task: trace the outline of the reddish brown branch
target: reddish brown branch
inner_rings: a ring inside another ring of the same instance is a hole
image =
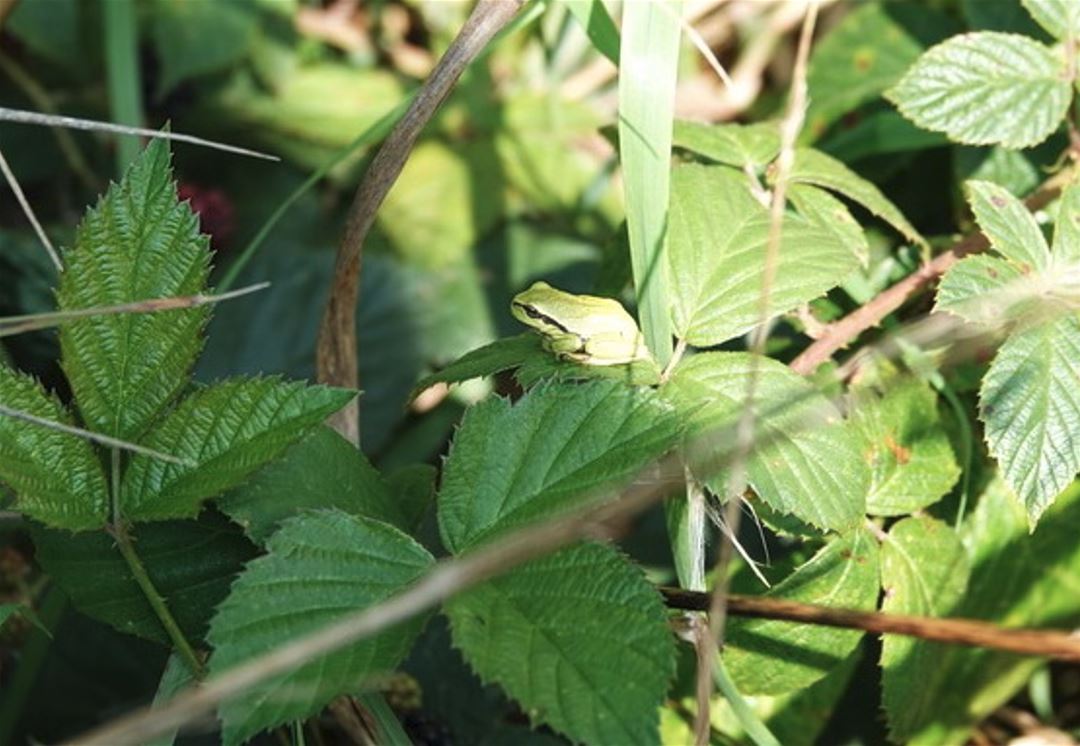
[[[319,382],[351,388],[358,387],[358,365],[355,320],[362,246],[368,232],[372,226],[378,209],[399,175],[419,134],[449,94],[465,69],[484,48],[494,35],[515,17],[524,0],[480,0],[455,39],[431,74],[405,114],[383,143],[364,175],[349,211],[343,238],[338,250],[332,287],[320,328],[317,349],[317,369]],[[336,429],[355,443],[359,441],[359,406],[355,401],[335,416],[332,422]]]
[[[821,606],[765,597],[730,594],[726,597],[728,612],[735,616],[770,619],[859,630],[877,634],[896,634],[932,641],[993,649],[1020,654],[1080,662],[1080,636],[1062,631],[1002,627],[988,622],[967,619],[920,617]],[[710,602],[710,594],[673,588],[661,588],[668,607],[692,611],[708,611]]]
[[[877,325],[889,314],[900,308],[909,297],[924,286],[936,280],[963,256],[981,252],[988,248],[988,242],[981,233],[975,233],[960,240],[947,250],[845,317],[822,328],[817,339],[791,363],[791,368],[800,374],[808,374],[856,339],[866,330]],[[1033,212],[1044,207],[1058,197],[1062,189],[1076,174],[1068,168],[1048,180],[1034,193],[1025,200],[1025,205]]]

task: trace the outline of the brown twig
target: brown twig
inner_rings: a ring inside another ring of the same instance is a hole
[[[344,234],[336,258],[334,279],[319,331],[316,362],[319,382],[351,388],[358,387],[358,364],[355,319],[362,247],[380,206],[399,175],[419,134],[449,94],[469,63],[479,55],[494,35],[511,21],[520,9],[524,0],[480,0],[404,115],[382,144],[364,175],[349,211]],[[353,402],[330,419],[335,428],[354,443],[359,444],[359,411],[357,402]]]
[[[727,598],[728,612],[734,616],[779,620],[823,626],[860,630],[876,634],[896,634],[931,641],[991,649],[1024,655],[1044,657],[1080,663],[1080,635],[1063,631],[1004,627],[987,622],[969,619],[920,617],[822,606],[775,598],[729,594]],[[660,588],[668,607],[691,611],[703,611],[709,608],[710,594],[675,588]]]
[[[823,327],[818,338],[791,362],[791,368],[800,374],[808,374],[852,342],[866,330],[879,324],[886,316],[900,308],[908,298],[921,288],[939,278],[962,257],[984,251],[989,247],[986,237],[979,232],[965,237],[905,278],[876,296],[867,303],[841,319]],[[1025,200],[1026,207],[1033,212],[1043,208],[1059,196],[1063,187],[1077,175],[1072,169],[1066,169],[1047,180],[1039,189]]]

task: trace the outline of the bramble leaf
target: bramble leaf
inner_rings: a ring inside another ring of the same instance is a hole
[[[1080,443],[1076,440],[1080,427],[1080,388],[1077,384],[1076,360],[1080,360],[1080,322],[1074,314],[1030,328],[1016,331],[1000,348],[983,380],[980,392],[980,416],[986,427],[986,438],[990,452],[998,462],[1006,481],[1026,507],[1032,529],[1043,512],[1073,480],[1080,468]]]
[[[743,693],[776,695],[801,689],[821,679],[838,666],[854,651],[862,635],[859,631],[767,620],[731,618],[723,656],[729,672]],[[834,539],[809,561],[764,595],[768,597],[847,608],[870,610],[876,606],[879,589],[879,556],[877,543],[873,536],[862,528],[848,535]]]
[[[193,295],[204,291],[210,264],[207,238],[199,234],[197,218],[186,203],[179,203],[171,173],[169,151],[165,140],[155,138],[132,163],[118,186],[114,184],[78,226],[73,247],[64,253],[65,267],[57,294],[61,310],[109,306],[150,299]],[[201,334],[209,312],[207,306],[147,314],[116,314],[82,318],[63,325],[60,331],[63,366],[73,389],[80,414],[91,430],[128,441],[136,441],[187,383],[189,372],[203,344]]]
[[[882,610],[886,613],[939,617],[951,615],[957,603],[962,599],[970,573],[968,556],[956,532],[940,521],[925,516],[907,518],[892,526],[882,547],[881,570],[884,598]],[[883,684],[882,703],[887,716],[891,741],[904,744],[923,722],[928,711],[933,711],[942,686],[949,686],[944,677],[946,670],[936,665],[949,646],[897,635],[884,635],[882,645],[881,661]]]
[[[103,528],[109,517],[109,493],[101,464],[89,443],[78,436],[0,414],[0,481],[9,485],[16,494],[16,505],[21,512],[51,526],[74,531]],[[69,426],[73,425],[70,414],[34,380],[0,363],[0,404],[10,409]]]
[[[904,115],[922,128],[946,133],[953,141],[974,145],[999,144],[1013,149],[1033,146],[1043,141],[1059,127],[1071,101],[1072,85],[1066,70],[1064,57],[1042,44],[1022,35],[994,32],[976,32],[955,36],[928,50],[886,95]]]
[[[640,571],[610,547],[588,543],[530,563],[451,600],[445,607],[452,624],[453,641],[473,668],[484,680],[498,682],[519,704],[534,724],[546,724],[578,743],[658,744],[658,711],[675,669],[675,644],[666,622],[667,614],[659,595]]]
[[[969,202],[981,230],[987,237],[993,249],[1004,257],[1017,265],[1018,270],[1025,273],[1045,270],[1050,260],[1050,251],[1043,233],[1031,212],[1005,188],[991,182],[972,180],[966,182]]]
[[[165,600],[185,635],[194,640],[201,640],[215,608],[228,593],[230,584],[245,562],[255,556],[255,549],[236,528],[219,514],[208,512],[195,521],[164,522],[137,526],[133,531],[138,553],[152,581]],[[171,641],[121,555],[117,552],[114,539],[102,530],[74,535],[34,525],[31,532],[38,561],[82,613],[106,623],[123,632],[169,645]]]
[[[961,534],[971,568],[967,589],[959,602],[948,606],[937,600],[935,608],[946,611],[949,616],[983,620],[1010,627],[1047,627],[1070,630],[1080,622],[1080,592],[1076,579],[1080,573],[1080,544],[1076,540],[1076,527],[1080,518],[1080,501],[1074,488],[1060,498],[1043,518],[1035,535],[1030,537],[1025,513],[1000,480],[993,481],[965,523]],[[903,742],[915,746],[935,746],[964,743],[973,727],[1013,697],[1046,661],[983,648],[936,644],[913,640],[911,653],[890,668],[902,666],[905,678],[921,687],[920,706],[903,715]]]
[[[208,638],[215,650],[209,661],[210,679],[261,654],[341,620],[345,616],[381,602],[417,580],[435,562],[431,555],[407,535],[381,522],[332,510],[305,514],[286,521],[267,543],[268,554],[250,562],[215,615]],[[358,691],[375,676],[391,672],[408,651],[425,620],[421,616],[330,654],[310,660],[293,672],[253,687],[218,710],[225,724],[223,742],[230,746],[238,744],[260,731],[313,714],[338,694]]]
[[[306,510],[325,508],[335,508],[347,513],[381,520],[405,531],[412,529],[404,504],[355,446],[328,427],[319,426],[309,435],[290,447],[282,456],[264,467],[236,488],[218,498],[214,504],[243,528],[248,537],[258,543],[263,543],[284,520]]]
[[[122,511],[127,518],[141,521],[194,516],[202,501],[235,486],[261,466],[277,457],[290,445],[348,402],[356,394],[345,390],[267,379],[236,379],[215,384],[190,395],[143,440],[148,447],[191,461],[195,465],[170,463],[139,455],[133,458],[123,478]]]
[[[909,240],[915,243],[925,244],[925,240],[897,207],[871,182],[861,177],[840,161],[820,151],[810,148],[797,148],[796,159],[789,178],[794,183],[810,184],[836,192],[861,205],[873,214],[882,219]]]
[[[671,269],[672,313],[676,334],[697,346],[712,346],[749,331],[761,321],[760,299],[770,221],[767,209],[751,195],[745,175],[728,167],[684,163],[673,171],[668,248]],[[825,293],[858,267],[859,259],[835,232],[801,216],[788,214],[784,220],[780,249],[769,301],[770,316],[785,312]]]
[[[1040,25],[1056,38],[1064,41],[1068,39],[1075,39],[1080,31],[1080,5],[1072,0],[1021,0],[1022,5]]]
[[[676,443],[680,429],[674,410],[650,390],[630,387],[611,381],[593,381],[577,385],[540,385],[513,404],[495,396],[468,410],[453,442],[445,467],[438,501],[440,530],[445,545],[457,554],[507,528],[548,517],[618,489]]]
[[[839,410],[807,381],[777,361],[761,357],[756,392],[757,413],[755,431],[757,443],[747,462],[747,476],[750,486],[772,509],[789,514],[820,528],[838,530],[856,525],[863,518],[870,473],[860,449],[860,441]],[[722,467],[734,452],[734,430],[743,407],[754,358],[748,353],[700,353],[682,362],[663,391],[688,421],[691,467],[718,495],[727,495],[728,470]]]
[[[927,383],[918,379],[907,379],[900,381],[889,381],[881,394],[868,390],[856,392],[852,408],[852,423],[865,439],[865,451],[872,475],[867,500],[867,512],[873,515],[892,516],[908,514],[933,504],[950,490],[961,474],[938,413],[936,395]]]
[[[673,145],[719,163],[740,168],[749,167],[759,172],[778,155],[781,145],[779,128],[777,124],[768,122],[746,125],[732,123],[710,124],[677,119],[674,124]]]

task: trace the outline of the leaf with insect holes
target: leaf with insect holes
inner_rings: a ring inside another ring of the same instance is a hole
[[[498,683],[515,699],[534,724],[546,724],[578,743],[659,744],[658,713],[675,670],[676,651],[663,602],[641,571],[610,546],[585,544],[534,561],[453,598],[445,607],[451,622],[454,644],[482,679]]]
[[[668,249],[672,290],[671,312],[676,334],[696,346],[711,346],[743,334],[759,324],[762,316],[760,299],[771,223],[767,209],[752,196],[745,174],[725,166],[686,164],[676,167],[673,173]],[[769,301],[768,316],[784,313],[826,293],[860,265],[847,238],[805,216],[790,214],[784,218],[780,246]]]
[[[863,517],[870,474],[852,425],[844,421],[840,411],[805,379],[777,361],[759,357],[757,364],[755,445],[746,464],[748,482],[761,499],[778,512],[787,513],[820,528],[838,530],[854,527]],[[733,433],[745,403],[746,390],[755,364],[753,356],[747,353],[700,353],[681,362],[663,391],[687,421],[690,468],[718,494],[726,495],[730,460],[735,454]]]
[[[723,657],[729,672],[741,691],[747,694],[777,695],[802,689],[821,679],[853,653],[862,637],[861,631],[761,619],[732,618],[729,623]],[[875,608],[880,590],[879,574],[879,553],[876,539],[865,529],[858,529],[850,534],[833,539],[810,560],[766,593],[766,597],[844,608],[870,610]]]
[[[617,382],[597,380],[577,385],[551,384],[537,386],[514,404],[495,396],[468,410],[456,434],[446,461],[438,502],[440,530],[445,546],[457,554],[511,527],[551,517],[597,497],[611,495],[676,444],[681,427],[674,410],[649,389],[630,387]]]
[[[886,95],[906,117],[922,128],[945,133],[956,142],[973,145],[997,144],[1016,149],[1033,146],[1045,140],[1061,125],[1072,97],[1071,79],[1067,72],[1063,54],[1022,35],[994,32],[975,32],[955,36],[925,52]]]
[[[16,492],[16,507],[25,514],[50,526],[76,531],[102,528],[108,520],[109,510],[108,488],[102,467],[91,445],[79,436],[15,418],[0,412],[0,483],[7,483]],[[0,363],[0,406],[70,427],[74,424],[69,413],[34,380]]]
[[[936,395],[927,383],[919,379],[888,380],[880,392],[873,389],[860,387],[853,390],[851,422],[865,440],[864,453],[871,470],[871,482],[867,497],[867,512],[872,515],[885,516],[905,515],[924,508],[936,502],[950,490],[961,474],[947,435],[941,424]]]
[[[121,504],[124,516],[132,520],[158,520],[193,516],[198,512],[201,502],[235,486],[261,466],[279,456],[287,447],[320,424],[325,418],[342,407],[356,395],[352,391],[265,379],[239,379],[217,383],[188,397],[143,439],[146,446],[191,463],[176,464],[140,455],[134,457],[123,478]]]
[[[64,253],[65,267],[57,294],[61,310],[109,306],[150,299],[198,294],[205,289],[210,257],[207,238],[199,234],[198,221],[188,205],[179,203],[171,173],[169,151],[165,140],[154,139],[132,163],[119,184],[113,185],[77,228],[73,247]],[[206,307],[155,313],[107,315],[76,319],[60,327],[62,361],[80,412],[89,429],[128,441],[137,441],[186,384],[190,370],[202,346],[201,333],[209,313]]]
[[[215,650],[209,661],[210,680],[265,653],[315,632],[365,608],[375,606],[416,581],[434,565],[434,558],[408,535],[379,521],[330,510],[308,513],[285,521],[267,542],[267,554],[249,563],[212,621],[209,640]],[[340,649],[308,660],[295,670],[250,688],[220,707],[219,713],[225,723],[223,742],[228,746],[239,744],[261,731],[315,714],[336,696],[376,684],[372,678],[391,673],[406,654],[427,618],[421,615]]]

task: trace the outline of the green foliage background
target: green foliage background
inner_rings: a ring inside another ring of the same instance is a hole
[[[220,735],[180,735],[177,742],[234,744],[308,732],[342,737],[322,709],[338,695],[355,695],[389,743],[690,743],[695,706],[693,649],[674,633],[686,616],[665,607],[657,585],[707,586],[716,545],[697,555],[693,494],[717,517],[735,484],[749,511],[738,538],[747,553],[729,569],[733,590],[828,606],[1068,629],[1080,622],[1080,557],[1076,550],[1080,424],[1076,380],[1080,186],[1033,215],[1020,200],[1067,166],[1080,5],[1060,0],[841,1],[824,5],[807,72],[810,108],[791,157],[775,281],[763,306],[770,191],[778,184],[789,70],[798,24],[772,39],[778,60],[736,122],[708,123],[686,100],[686,89],[725,95],[675,22],[680,3],[534,0],[463,78],[412,152],[365,245],[357,321],[361,396],[361,451],[320,423],[358,393],[313,385],[315,338],[350,197],[377,143],[462,25],[470,6],[455,2],[368,2],[344,22],[333,6],[278,0],[96,2],[22,0],[0,28],[0,105],[116,120],[141,110],[146,123],[274,152],[282,163],[245,160],[197,148],[0,123],[0,147],[62,252],[64,271],[52,268],[10,199],[0,209],[0,406],[138,446],[128,451],[0,413],[0,623],[3,649],[0,742],[59,741],[204,675],[211,677],[395,595],[436,566],[590,502],[608,502],[670,452],[685,459],[687,486],[636,520],[614,544],[581,543],[507,572],[420,616],[261,684],[219,709]],[[1025,708],[1065,732],[1080,724],[1060,700],[1077,671],[1001,653],[766,620],[730,619],[711,710],[713,744],[962,743],[1003,705]],[[538,278],[573,292],[615,296],[635,311],[658,363],[596,367],[557,359],[509,317],[509,299]],[[969,347],[903,342],[888,361],[861,359],[854,376],[837,377],[831,364],[804,377],[788,367],[824,325],[858,309],[974,230],[989,238],[987,251],[958,260],[930,293],[916,296],[848,350],[864,351],[933,310]],[[43,331],[5,336],[12,317],[194,295],[266,281],[271,289],[215,306],[80,318]],[[761,3],[713,44],[733,70],[784,8]],[[731,436],[748,407],[759,439],[738,469]],[[764,360],[746,350],[764,311],[774,324]]]

